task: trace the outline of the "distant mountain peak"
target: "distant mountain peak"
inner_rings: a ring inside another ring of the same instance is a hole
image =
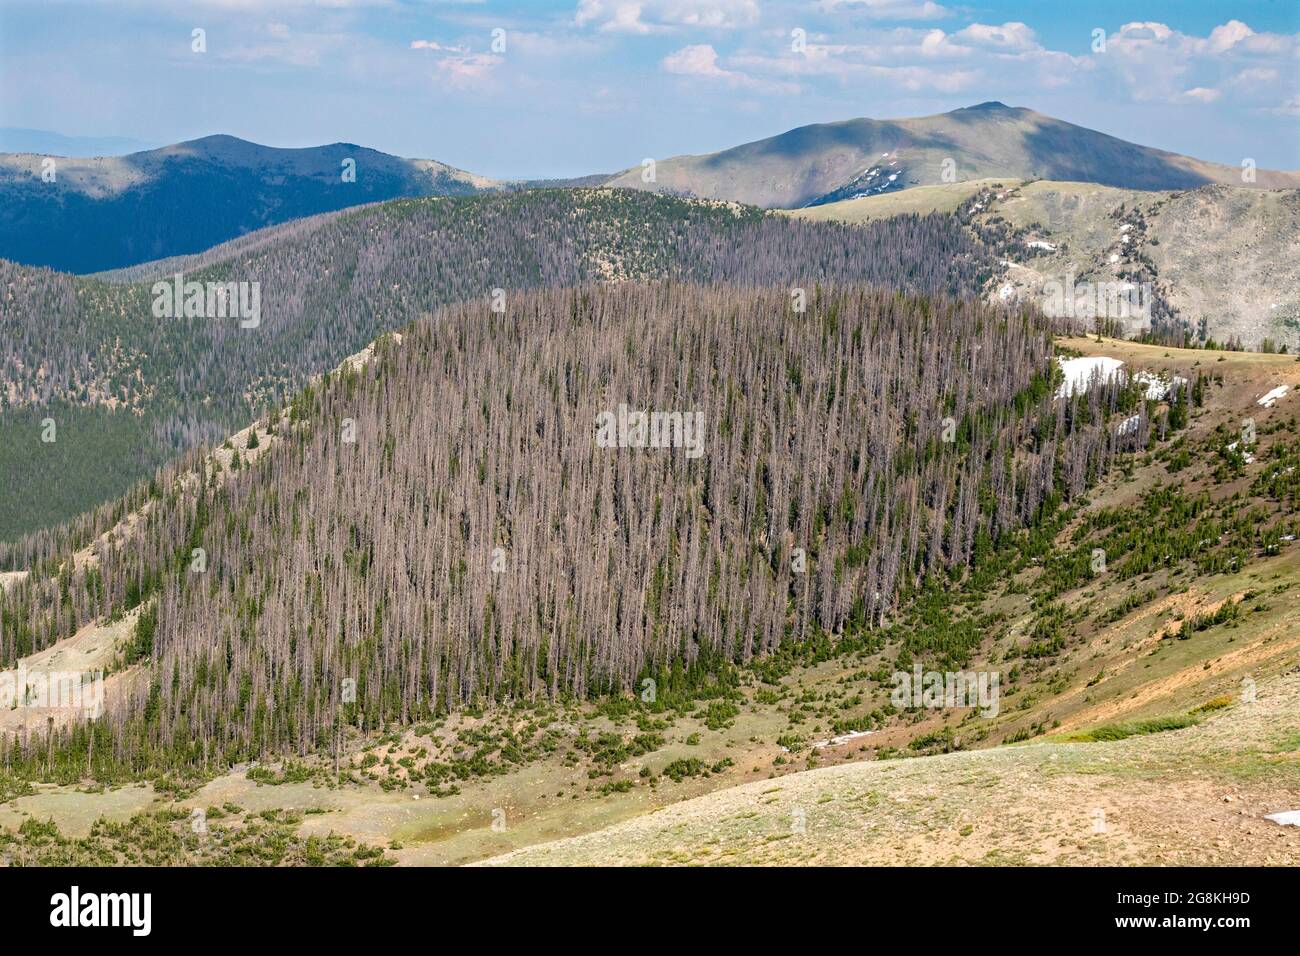
[[[198,137],[192,140],[186,141],[182,144],[208,144],[212,145],[230,143],[237,143],[253,145],[250,141],[235,136],[231,134],[218,133]]]
[[[809,125],[711,154],[673,157],[657,164],[655,181],[647,186],[636,167],[609,180],[612,186],[652,189],[703,198],[736,201],[764,207],[790,209],[941,183],[941,170],[951,170],[958,182],[990,178],[1087,182],[1139,190],[1187,190],[1215,182],[1241,186],[1240,169],[1136,144],[1019,106],[1013,108],[996,99],[929,116],[887,120],[865,118]],[[1294,188],[1300,181],[1294,174],[1260,170],[1254,185],[1259,188]]]
[[[95,272],[159,258],[194,253],[269,225],[376,201],[398,198],[467,194],[500,188],[500,184],[433,160],[402,158],[349,143],[287,148],[256,143],[229,134],[219,133],[121,157],[60,160],[55,188],[41,181],[36,157],[0,155],[0,258],[76,272]],[[168,209],[168,215],[155,215],[155,209]]]

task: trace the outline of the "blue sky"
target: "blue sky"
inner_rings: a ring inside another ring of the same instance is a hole
[[[938,0],[482,0],[0,0],[0,126],[37,128],[75,136],[117,136],[159,144],[222,132],[281,147],[351,141],[401,155],[433,158],[491,176],[553,176],[612,171],[655,157],[712,151],[809,123],[863,116],[890,118],[930,114],[989,100],[1027,107],[1141,143],[1235,165],[1248,156],[1265,168],[1300,169],[1300,4],[1292,0],[1117,0],[949,3]],[[191,50],[195,28],[205,30],[206,52]],[[1096,30],[1104,31],[1105,50],[1093,50]]]

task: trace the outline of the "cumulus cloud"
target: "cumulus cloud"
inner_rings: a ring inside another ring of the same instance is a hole
[[[1300,38],[1294,35],[1258,33],[1241,21],[1231,20],[1213,28],[1205,38],[1186,34],[1158,22],[1128,22],[1108,38],[1104,57],[1113,74],[1121,79],[1132,100],[1210,104],[1227,101],[1229,94],[1235,104],[1249,108],[1274,108],[1294,92],[1295,62],[1300,53]],[[1293,78],[1289,85],[1283,78],[1288,76]]]
[[[846,83],[869,80],[900,92],[960,93],[967,90],[992,95],[1015,90],[1050,88],[1063,85],[1094,68],[1087,59],[1044,48],[1032,29],[1019,21],[1000,24],[974,23],[952,34],[938,28],[897,27],[871,30],[859,36],[860,42],[834,44],[810,40],[804,52],[777,56],[761,53],[742,53],[730,58],[733,64],[759,75],[818,76],[836,77]]]
[[[1035,33],[1030,27],[1021,22],[1009,22],[999,25],[990,25],[974,23],[954,34],[954,40],[961,44],[1003,51],[1024,52],[1041,49]]]
[[[1227,23],[1214,28],[1208,38],[1207,45],[1213,52],[1222,52],[1231,48],[1241,41],[1256,35],[1252,29],[1242,22],[1236,20],[1232,20]]]
[[[709,76],[723,78],[738,75],[722,69],[717,64],[717,53],[710,44],[698,44],[685,47],[665,57],[661,64],[665,71],[681,75]]]
[[[730,86],[741,87],[778,92],[793,92],[798,88],[789,84],[759,79],[738,71],[725,69],[719,64],[717,51],[709,44],[694,44],[682,48],[664,57],[659,66],[666,72],[681,76],[700,77],[725,83]]]
[[[1168,40],[1173,36],[1173,32],[1167,25],[1157,22],[1143,22],[1135,21],[1122,25],[1114,39],[1136,43],[1145,41],[1160,42]]]

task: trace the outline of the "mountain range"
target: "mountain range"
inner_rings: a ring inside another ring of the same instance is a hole
[[[221,134],[126,156],[83,158],[45,157],[28,153],[0,155],[0,258],[81,273],[117,268],[164,257],[197,252],[257,229],[310,215],[398,197],[471,194],[496,187],[496,183],[432,160],[405,159],[346,143],[300,149],[274,149]]]
[[[44,155],[69,156],[118,156],[150,149],[152,145],[128,137],[112,136],[67,136],[52,131],[13,127],[0,127],[0,153],[34,153]]]
[[[435,160],[405,159],[344,142],[304,149],[280,149],[219,135],[129,155],[71,158],[26,153],[0,154],[0,258],[82,274],[202,251],[260,228],[315,214],[387,199],[550,187],[601,186],[652,190],[680,196],[740,202],[764,208],[799,208],[941,184],[996,177],[1084,182],[1137,190],[1185,190],[1213,183],[1287,189],[1300,186],[1300,173],[1258,170],[1244,181],[1242,170],[1128,142],[1026,109],[990,102],[933,116],[895,120],[858,119],[810,125],[712,154],[664,158],[650,171],[639,165],[615,174],[596,174],[565,180],[498,180],[469,173]]]

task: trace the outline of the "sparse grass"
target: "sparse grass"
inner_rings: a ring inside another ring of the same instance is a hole
[[[1163,717],[1124,723],[1113,723],[1068,735],[1063,738],[1066,742],[1098,742],[1123,740],[1129,737],[1146,735],[1181,729],[1195,725],[1199,722],[1193,715],[1187,715]]]
[[[1235,699],[1232,695],[1220,695],[1195,708],[1188,715],[1197,715],[1212,712],[1223,709],[1231,705]]]
[[[54,822],[28,818],[14,833],[0,828],[0,851],[16,866],[116,866],[127,865],[168,866],[189,865],[220,866],[389,866],[396,862],[381,849],[332,833],[325,836],[303,836],[296,832],[302,817],[276,810],[227,825],[210,822],[203,831],[195,832],[190,811],[174,806],[137,814],[121,824],[99,819],[85,838],[67,837]]]

